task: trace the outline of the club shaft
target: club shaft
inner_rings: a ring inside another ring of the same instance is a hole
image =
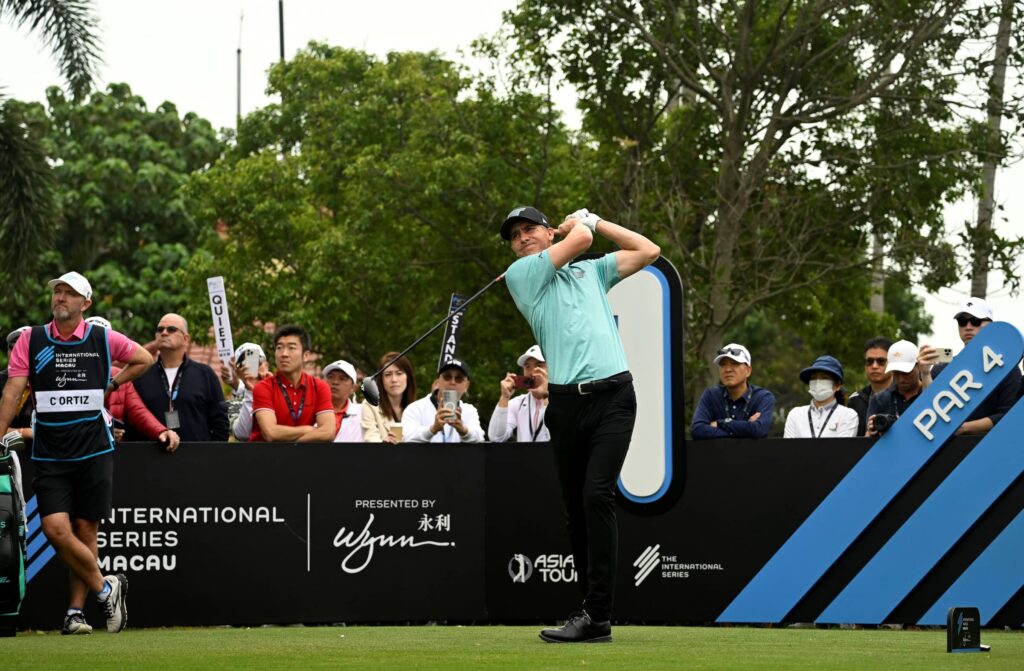
[[[452,311],[447,316],[437,323],[396,356],[389,361],[369,378],[375,378],[396,362],[399,359],[409,352],[438,329],[447,323],[455,316],[463,311],[466,307],[480,296],[496,283],[503,279],[505,273],[502,273]]]

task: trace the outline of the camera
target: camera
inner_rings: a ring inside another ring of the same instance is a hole
[[[877,414],[873,416],[874,429],[878,434],[883,434],[897,421],[898,417],[894,415],[886,414]]]
[[[535,383],[535,379],[531,376],[519,375],[515,375],[515,388],[520,389],[528,389],[533,387]]]

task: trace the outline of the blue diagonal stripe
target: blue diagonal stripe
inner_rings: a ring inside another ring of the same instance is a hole
[[[37,497],[33,496],[26,502],[25,511],[25,515],[27,518],[32,516],[36,509],[38,504]]]
[[[33,540],[28,543],[27,552],[28,559],[31,561],[36,554],[45,546],[48,546],[48,542],[45,534],[39,533]]]
[[[914,513],[823,612],[817,621],[824,622],[879,623],[883,621],[1024,470],[1024,451],[1016,438],[1024,433],[1024,403],[1017,403]]]
[[[30,582],[38,572],[42,570],[45,566],[57,553],[52,546],[47,546],[45,550],[34,560],[30,562],[26,568],[26,582]]]
[[[27,518],[26,522],[26,538],[31,539],[32,536],[41,529],[40,520],[40,516],[35,516]]]
[[[1021,569],[1021,563],[1024,556],[1024,511],[1020,511],[1016,517],[936,602],[918,622],[923,625],[941,625],[946,623],[946,614],[949,607],[971,605],[979,608],[983,626],[988,623],[1024,585],[1024,573]]]
[[[904,415],[862,458],[717,618],[723,622],[781,622],[851,544],[906,485],[956,429],[1009,373],[1024,351],[1024,342],[1019,331],[1010,324],[995,321],[982,329],[950,366],[951,370],[921,394]],[[947,385],[964,369],[970,371],[975,381],[983,385],[982,389],[970,389],[964,407],[950,409],[948,422],[938,421],[930,428],[930,441],[912,422],[923,411],[932,407],[937,396],[948,392]],[[983,350],[986,346],[1003,357],[1003,365],[994,367],[987,373],[983,372]]]

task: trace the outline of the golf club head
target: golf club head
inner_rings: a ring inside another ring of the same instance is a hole
[[[379,406],[379,402],[380,398],[378,386],[374,377],[365,377],[362,383],[361,388],[364,398],[373,406]]]

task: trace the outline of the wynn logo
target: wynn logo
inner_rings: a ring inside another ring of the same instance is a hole
[[[533,563],[530,558],[522,554],[517,554],[513,555],[508,564],[508,572],[514,583],[525,583],[533,575]]]
[[[455,548],[455,541],[418,540],[411,535],[374,534],[371,530],[375,517],[371,512],[363,529],[358,532],[343,527],[336,533],[333,543],[334,547],[350,549],[348,553],[342,560],[341,567],[346,573],[357,574],[366,568],[372,560],[376,548],[414,548],[428,546]]]
[[[638,557],[632,564],[638,569],[634,577],[634,585],[638,586],[659,566],[661,559],[659,552],[660,548],[660,544],[653,546],[648,546]]]

